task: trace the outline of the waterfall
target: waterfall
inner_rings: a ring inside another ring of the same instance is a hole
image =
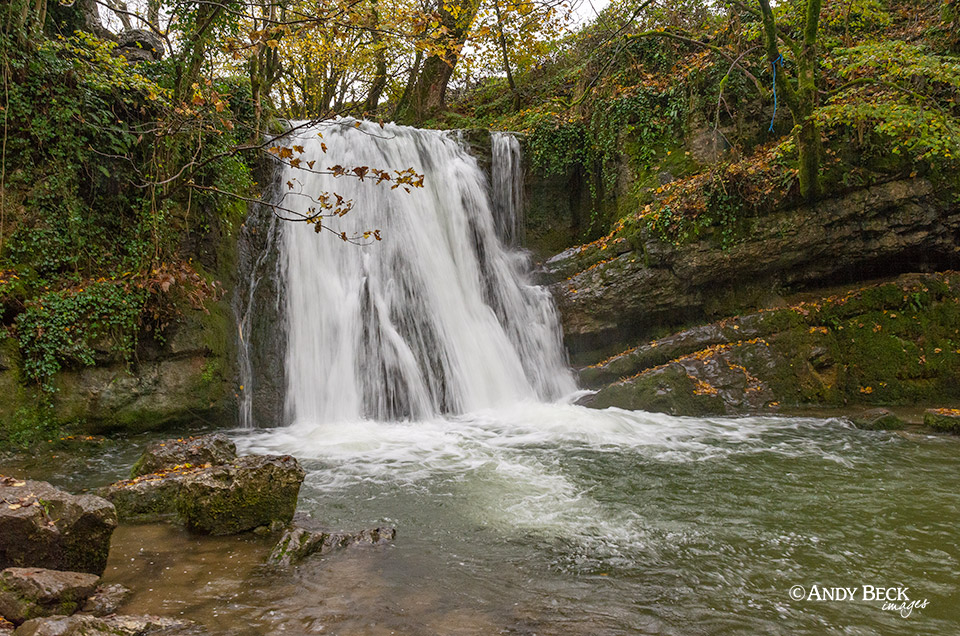
[[[285,331],[283,327],[282,274],[279,260],[280,224],[269,205],[261,205],[252,211],[240,230],[238,245],[238,266],[239,274],[233,302],[237,323],[238,411],[240,427],[252,428],[260,424],[270,426],[282,422],[283,410]],[[279,192],[279,183],[275,183],[269,199],[276,199]]]
[[[407,192],[365,180],[314,173],[289,166],[283,168],[279,183],[287,185],[280,204],[307,215],[322,192],[336,193],[353,202],[353,210],[342,218],[324,220],[349,235],[378,228],[384,240],[360,247],[301,223],[281,224],[281,263],[284,275],[286,330],[286,411],[290,420],[321,422],[365,419],[423,419],[442,414],[456,414],[523,401],[553,400],[576,389],[562,349],[558,320],[549,292],[528,280],[528,256],[505,246],[498,237],[486,178],[466,149],[445,133],[402,127],[343,121],[302,131],[284,143],[303,147],[302,162],[317,161],[317,168],[335,165],[414,170],[425,175],[424,187]],[[509,138],[494,142],[508,146],[511,167],[494,166],[494,170],[515,172],[519,157]]]
[[[518,246],[522,244],[523,230],[523,177],[521,148],[517,139],[511,133],[493,132],[491,136],[492,157],[491,168],[491,198],[494,210],[497,230],[499,238],[509,246]]]

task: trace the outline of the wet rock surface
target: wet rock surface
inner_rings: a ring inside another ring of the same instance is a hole
[[[960,227],[960,210],[941,200],[930,183],[920,178],[882,184],[810,206],[772,213],[758,218],[748,237],[721,250],[708,234],[694,243],[675,246],[652,234],[612,240],[609,244],[581,246],[554,257],[546,265],[546,277],[557,300],[567,343],[575,353],[599,348],[630,337],[642,336],[657,326],[670,326],[704,319],[721,296],[740,297],[775,288],[805,289],[818,286],[824,281],[863,278],[871,272],[894,269],[905,264],[929,263],[953,268],[960,259],[954,238]]]
[[[150,444],[131,470],[131,477],[149,474],[187,464],[198,466],[206,464],[221,465],[236,459],[236,445],[223,434],[212,434],[196,437],[191,437],[160,441]]]
[[[88,597],[92,595],[99,581],[99,576],[93,574],[52,570],[40,568],[8,568],[0,572],[0,614],[13,623],[18,625],[30,619],[54,615],[70,615],[77,611]]]
[[[851,422],[858,428],[865,430],[898,430],[906,427],[906,423],[899,417],[887,409],[880,408],[876,409],[871,409],[859,414],[850,417]]]
[[[640,344],[580,372],[582,383],[600,390],[580,400],[580,404],[596,408],[615,407],[662,412],[677,415],[731,415],[771,412],[781,407],[918,404],[960,400],[960,342],[955,331],[960,322],[960,272],[904,275],[893,281],[842,290],[826,298],[815,298],[686,330],[672,336]],[[862,427],[890,430],[904,426],[889,414],[873,413],[857,423]],[[944,431],[953,431],[953,420],[930,418],[926,425]]]
[[[84,603],[81,610],[84,613],[99,617],[110,615],[115,613],[125,602],[129,600],[133,593],[129,588],[119,584],[110,584],[112,585],[98,586],[94,592]]]
[[[929,427],[937,431],[955,434],[960,434],[960,409],[938,408],[927,410],[924,415],[924,424]]]
[[[45,482],[21,480],[0,476],[0,568],[17,567],[36,567],[89,573],[101,575],[106,565],[111,535],[117,524],[117,514],[113,504],[103,498],[91,495],[73,495],[60,490]]]
[[[236,457],[234,445],[221,434],[186,440],[169,440],[152,445],[137,464],[134,472],[141,473],[131,479],[115,483],[100,489],[97,493],[115,503],[120,519],[134,521],[155,520],[172,516],[195,532],[217,535],[234,534],[277,523],[288,524],[293,517],[299,492],[305,473],[295,458],[288,456],[252,456]],[[155,472],[142,474],[145,467],[166,466]],[[209,460],[202,464],[183,462],[184,459]]]
[[[67,617],[57,617],[34,619],[26,622],[14,632],[15,636],[204,636],[208,633],[201,627],[191,621],[150,616],[126,616],[100,617],[85,615],[76,615]]]
[[[267,559],[268,563],[283,567],[288,567],[296,564],[313,555],[321,555],[353,545],[378,545],[391,543],[396,538],[396,529],[387,527],[380,527],[366,530],[356,533],[332,532],[298,526],[294,526],[285,531],[278,543]]]

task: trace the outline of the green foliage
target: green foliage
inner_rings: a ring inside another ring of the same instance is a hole
[[[531,125],[528,143],[528,150],[531,163],[542,175],[564,175],[571,169],[578,165],[584,165],[589,162],[590,152],[585,126],[581,122],[562,119],[550,114],[537,117]]]
[[[22,356],[22,370],[27,379],[35,382],[48,391],[53,390],[52,377],[65,365],[94,366],[98,347],[116,358],[129,360],[134,351],[137,329],[146,300],[146,292],[121,283],[104,282],[93,284],[86,288],[45,293],[29,304],[16,320]]]
[[[143,324],[162,328],[182,306],[194,307],[219,293],[215,284],[197,274],[182,251],[184,234],[230,233],[247,209],[239,199],[212,191],[191,192],[169,178],[191,161],[199,166],[188,173],[192,183],[229,193],[248,194],[252,186],[251,167],[233,150],[242,140],[241,123],[253,118],[248,80],[229,78],[198,88],[189,105],[174,105],[172,97],[177,67],[168,63],[131,63],[112,54],[115,45],[80,32],[70,38],[40,39],[32,50],[9,51],[9,91],[5,98],[8,137],[5,170],[6,219],[0,261],[0,301],[3,325],[18,337],[21,380],[49,395],[54,389],[54,376],[60,369],[133,359]],[[151,181],[169,181],[169,186],[157,187]]]
[[[663,147],[672,143],[683,136],[687,115],[687,96],[683,86],[673,86],[662,92],[654,89],[640,89],[637,94],[603,102],[594,109],[590,123],[592,143],[591,149],[599,165],[602,185],[608,191],[613,191],[616,184],[625,141],[629,140],[633,151],[630,157],[634,171],[639,171],[649,163]]]
[[[909,153],[916,161],[947,162],[953,165],[960,154],[960,122],[940,111],[926,109],[920,106],[884,100],[886,101],[834,103],[819,109],[815,115],[818,121],[827,126],[845,125],[855,128],[866,124],[872,126],[872,130],[883,137],[888,144],[887,148],[892,154]]]
[[[60,438],[63,433],[63,429],[54,415],[51,407],[46,402],[34,405],[22,406],[15,411],[11,417],[0,419],[0,440],[7,449],[28,449],[41,443]]]

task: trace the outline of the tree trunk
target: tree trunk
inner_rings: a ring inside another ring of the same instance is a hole
[[[520,94],[516,85],[509,60],[508,49],[503,29],[502,18],[499,4],[499,0],[494,0],[494,5],[499,33],[499,41],[503,63],[509,87],[514,97],[513,107],[515,111],[519,111],[521,102],[520,98]]]
[[[387,71],[386,52],[379,29],[379,14],[377,8],[377,0],[371,0],[372,7],[370,17],[375,61],[374,78],[368,93],[364,109],[366,113],[374,114],[377,110],[382,93],[387,83]]]
[[[408,124],[418,124],[435,116],[442,111],[445,106],[446,89],[459,57],[459,53],[466,40],[479,9],[479,0],[459,0],[456,17],[442,5],[439,10],[442,25],[447,29],[448,36],[443,53],[429,56],[425,61],[419,76],[398,119]]]
[[[779,34],[769,0],[759,0],[768,60],[776,76],[775,87],[779,97],[790,111],[795,127],[799,127],[797,138],[799,161],[799,181],[801,196],[808,201],[816,200],[822,193],[820,178],[820,167],[822,163],[822,153],[819,128],[812,117],[817,104],[818,94],[816,83],[816,73],[818,61],[817,48],[817,39],[822,0],[806,0],[803,42],[798,45],[787,40]],[[797,67],[796,88],[792,85],[784,71],[779,46],[781,38],[794,54]]]

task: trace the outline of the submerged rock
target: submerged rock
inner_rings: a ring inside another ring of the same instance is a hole
[[[76,496],[60,490],[45,482],[26,481],[0,476],[0,501],[5,502],[0,508],[0,568],[17,567],[37,567],[90,573],[100,575],[105,570],[111,536],[117,525],[117,514],[113,504],[103,498],[91,495]]]
[[[34,619],[26,622],[15,631],[15,636],[204,636],[208,633],[197,624],[191,621],[150,616],[126,616],[98,617],[86,615],[76,615],[67,617],[55,617]]]
[[[237,457],[235,444],[224,435],[220,433],[195,437],[181,438],[173,440],[164,440],[150,444],[131,470],[131,478],[185,465],[200,466],[205,464],[220,465],[230,462]]]
[[[81,611],[85,613],[100,617],[114,614],[133,594],[132,590],[120,584],[112,584],[97,587],[92,596],[88,597],[83,605]]]
[[[325,554],[333,550],[357,544],[377,545],[389,543],[395,539],[397,531],[393,528],[381,527],[364,530],[355,534],[319,531],[295,526],[286,531],[268,558],[268,563],[284,567],[292,566],[315,554]]]
[[[29,619],[54,615],[70,615],[77,611],[88,597],[92,595],[99,581],[99,576],[86,573],[58,571],[40,568],[8,568],[0,572],[0,614],[13,623],[18,625]]]
[[[288,522],[294,517],[300,487],[306,473],[293,456],[264,456],[252,455],[239,458],[229,464],[212,467],[184,476],[177,497],[177,511],[179,519],[191,530],[207,534],[226,535],[247,531],[277,521]]]
[[[924,420],[925,425],[938,431],[956,434],[960,434],[960,409],[935,408],[925,411]]]
[[[878,408],[868,410],[858,415],[852,416],[850,420],[856,427],[865,430],[898,430],[902,429],[907,425],[904,421],[887,409]]]

